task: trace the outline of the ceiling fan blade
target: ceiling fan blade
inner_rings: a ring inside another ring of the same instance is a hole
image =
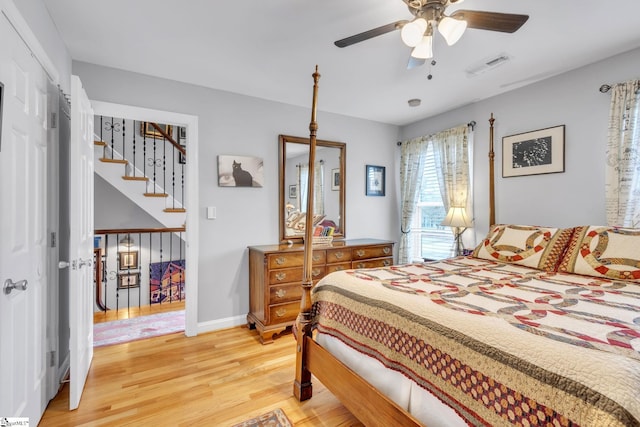
[[[401,20],[382,26],[345,38],[334,42],[335,46],[342,48],[367,40],[374,37],[379,36],[398,29],[403,28],[401,27],[409,21],[406,20]]]
[[[529,15],[513,14],[481,11],[463,10],[457,10],[450,16],[454,18],[465,20],[468,28],[472,28],[486,30],[512,33],[518,30],[528,19]]]
[[[413,57],[414,56],[409,56],[409,60],[407,65],[407,69],[412,69],[420,66],[426,63],[426,59],[422,59]]]

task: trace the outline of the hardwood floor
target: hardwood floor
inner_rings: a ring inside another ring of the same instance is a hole
[[[179,333],[118,345],[96,348],[79,409],[69,412],[68,407],[68,383],[49,405],[39,426],[144,426],[148,425],[195,426],[229,426],[279,407],[284,411],[295,426],[362,426],[319,381],[314,380],[314,397],[306,402],[298,402],[292,395],[295,359],[295,341],[291,335],[285,335],[275,340],[273,344],[261,345],[256,332],[241,326],[188,338]]]
[[[138,307],[125,308],[118,310],[111,310],[95,312],[94,315],[94,324],[117,320],[126,319],[149,315],[166,312],[176,311],[185,309],[185,301],[177,301],[177,302],[149,305]]]

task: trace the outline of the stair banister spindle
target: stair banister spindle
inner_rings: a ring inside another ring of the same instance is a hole
[[[114,148],[115,150],[114,143],[114,119],[112,116],[111,118],[110,126],[111,130],[111,139],[110,143],[111,149],[111,159],[115,158],[114,157]]]
[[[122,153],[123,159],[127,159],[126,142],[126,136],[125,119],[122,119]],[[125,166],[125,175],[127,175],[127,166]]]
[[[153,193],[156,193],[156,159],[157,145],[155,133],[154,132],[153,139]]]
[[[162,188],[166,190],[163,191],[166,193],[167,186],[166,185],[166,149],[167,141],[165,137],[163,137],[163,146],[162,144],[163,150],[162,173],[163,175],[163,183]]]
[[[143,176],[147,177],[146,172],[146,155],[147,149],[146,132],[143,132]]]
[[[135,121],[134,119],[132,128],[133,130],[133,139],[132,143],[133,149],[133,176],[136,176],[136,135],[135,128],[136,130]]]

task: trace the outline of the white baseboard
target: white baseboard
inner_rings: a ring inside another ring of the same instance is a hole
[[[242,316],[237,316],[221,319],[200,323],[198,323],[197,328],[198,334],[203,333],[211,332],[219,330],[243,325],[247,323],[246,315],[240,315]]]

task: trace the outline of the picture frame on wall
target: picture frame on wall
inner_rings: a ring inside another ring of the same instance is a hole
[[[334,191],[338,191],[340,188],[340,168],[336,168],[331,170],[331,190]]]
[[[262,187],[264,180],[263,159],[258,157],[235,155],[218,155],[218,185],[221,187]]]
[[[149,122],[140,122],[140,132],[141,136],[160,138],[164,137],[161,132],[160,132]],[[164,124],[158,124],[158,126],[164,130],[167,135],[172,136],[173,126]]]
[[[131,251],[127,252],[119,252],[119,270],[130,270],[139,268],[138,259],[138,251]]]
[[[118,289],[122,289],[137,288],[140,286],[140,273],[136,272],[137,273],[122,273],[118,275],[118,286],[117,284]]]
[[[565,124],[553,127],[503,137],[503,170],[502,177],[510,177],[523,176],[564,172]]]
[[[365,192],[365,196],[385,196],[385,167],[382,166],[366,165],[365,176],[366,187]]]
[[[292,199],[296,199],[298,195],[297,186],[298,185],[289,185],[289,198]]]

